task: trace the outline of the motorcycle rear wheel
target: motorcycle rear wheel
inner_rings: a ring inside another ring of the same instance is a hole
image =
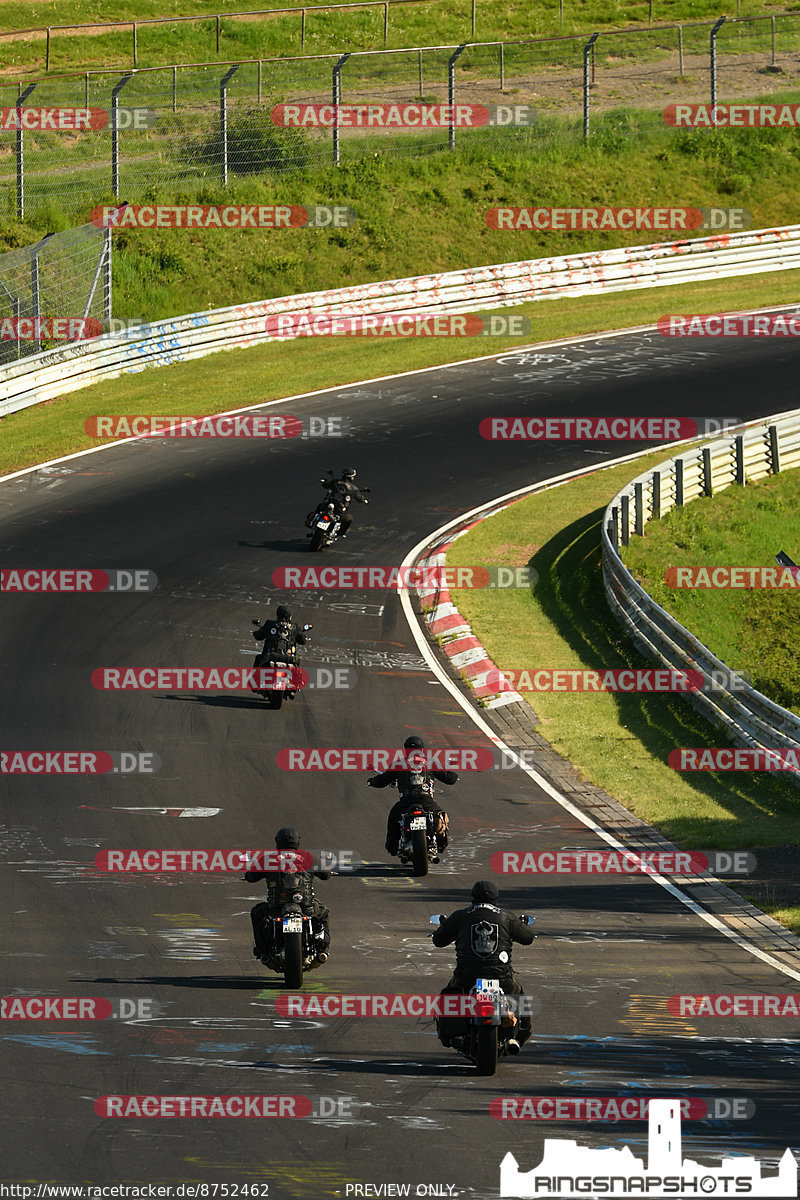
[[[309,550],[313,552],[321,550],[325,539],[325,535],[323,531],[318,528],[314,530],[309,546]]]
[[[480,1026],[476,1029],[476,1064],[479,1075],[490,1076],[496,1074],[498,1054],[498,1031],[496,1026],[492,1025]]]
[[[415,876],[427,876],[429,865],[427,835],[425,830],[414,830],[412,834],[412,853],[413,871]]]
[[[292,933],[283,935],[284,951],[284,971],[285,983],[288,988],[296,989],[302,987],[303,979],[303,946],[301,933]]]

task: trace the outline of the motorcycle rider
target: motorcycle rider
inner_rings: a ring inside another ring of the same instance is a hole
[[[294,662],[296,645],[306,645],[310,639],[302,629],[292,621],[292,611],[287,607],[281,604],[277,609],[275,618],[266,621],[252,633],[253,638],[264,643],[261,651],[254,660],[254,667],[259,668],[265,661]]]
[[[337,478],[332,476],[329,480],[321,479],[321,483],[330,494],[321,504],[327,504],[330,500],[334,505],[336,514],[341,522],[340,538],[346,538],[353,520],[348,511],[350,503],[354,499],[363,504],[368,504],[368,501],[359,488],[353,482],[357,473],[356,468],[348,467],[342,470],[341,477]]]
[[[506,996],[524,996],[522,987],[512,970],[511,959],[513,944],[530,945],[534,938],[533,930],[520,918],[512,915],[498,907],[499,890],[493,881],[480,880],[476,882],[471,891],[472,906],[454,911],[432,934],[433,945],[441,948],[456,942],[456,965],[452,978],[440,994],[469,992],[479,977],[497,978]],[[510,1054],[517,1054],[531,1035],[531,1020],[529,1014],[519,1014],[516,1034],[505,1043]],[[442,1045],[452,1046],[454,1038],[441,1031]],[[447,1025],[438,1027],[446,1031]],[[439,1018],[441,1023],[449,1018]]]
[[[298,892],[302,893],[301,907],[303,914],[316,919],[315,935],[322,944],[318,959],[321,964],[328,960],[327,952],[330,942],[330,934],[327,923],[330,911],[315,898],[313,884],[314,877],[324,880],[330,879],[331,871],[310,870],[291,872],[269,871],[246,871],[244,878],[249,884],[265,879],[267,888],[267,900],[258,903],[250,910],[255,942],[253,955],[263,959],[269,953],[273,929],[272,920],[281,914],[282,907]],[[274,836],[276,849],[300,849],[301,836],[294,827],[281,827]]]
[[[417,802],[427,811],[443,814],[437,830],[437,847],[443,852],[448,843],[447,828],[447,815],[433,798],[433,779],[450,786],[458,781],[457,773],[450,771],[431,770],[414,766],[412,760],[407,770],[388,770],[368,779],[368,785],[377,788],[396,785],[401,797],[393,806],[388,815],[385,849],[392,856],[397,854],[402,833],[402,817],[408,807],[409,801]],[[426,744],[418,736],[409,736],[404,743],[404,750],[423,750]]]

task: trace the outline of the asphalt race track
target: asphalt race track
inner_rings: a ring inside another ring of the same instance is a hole
[[[303,666],[355,666],[358,684],[348,691],[306,691],[277,713],[246,693],[104,692],[91,687],[90,672],[100,666],[243,666],[252,662],[251,622],[287,598],[270,584],[273,569],[291,564],[397,564],[418,541],[454,517],[515,488],[642,449],[646,443],[489,443],[476,432],[483,416],[681,416],[749,419],[795,407],[800,351],[794,343],[664,338],[640,333],[517,354],[309,396],[282,407],[293,414],[347,414],[354,430],[345,441],[155,440],[128,444],[0,483],[0,563],[4,567],[117,567],[155,570],[160,584],[152,595],[2,595],[3,748],[156,752],[162,767],[154,776],[3,777],[1,823],[3,996],[119,996],[158,1002],[158,1017],[98,1022],[3,1021],[0,1176],[4,1182],[269,1184],[269,1200],[345,1195],[352,1184],[440,1185],[441,1195],[498,1196],[500,1159],[513,1149],[525,1171],[540,1162],[543,1137],[575,1138],[583,1145],[646,1148],[647,1124],[499,1122],[488,1111],[495,1097],[653,1095],[749,1097],[757,1107],[751,1120],[683,1123],[687,1155],[753,1154],[773,1167],[787,1145],[798,1151],[796,1030],[788,1020],[669,1020],[654,1015],[656,999],[675,992],[793,992],[797,985],[699,920],[649,879],[561,878],[502,888],[507,908],[536,913],[538,939],[515,953],[515,969],[542,1006],[524,1054],[488,1079],[439,1042],[425,1020],[283,1019],[273,1005],[284,984],[252,959],[249,908],[264,892],[235,874],[105,875],[94,870],[99,849],[270,846],[280,824],[296,824],[307,846],[353,847],[361,868],[316,886],[331,911],[331,961],[306,979],[308,992],[435,992],[447,981],[453,958],[430,945],[428,915],[460,907],[498,848],[592,845],[591,835],[519,770],[469,775],[442,798],[451,815],[451,852],[423,881],[386,860],[383,844],[390,793],[366,790],[366,774],[281,772],[274,759],[282,747],[399,745],[413,731],[437,746],[487,743],[420,657],[395,592],[302,593],[290,598],[296,619],[315,625]],[[105,1119],[94,1114],[94,1100],[105,1095],[251,1095],[264,1093],[355,1098],[351,1114],[305,1119]],[[308,556],[303,518],[320,496],[319,475],[352,462],[372,492],[370,507],[355,506],[353,534],[322,556]],[[181,817],[191,808],[215,809],[215,816]]]

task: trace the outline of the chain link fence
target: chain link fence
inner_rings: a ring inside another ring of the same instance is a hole
[[[586,36],[483,43],[155,68],[124,72],[97,71],[39,79],[27,84],[0,84],[0,104],[5,115],[0,136],[0,216],[20,216],[52,203],[71,215],[99,203],[153,201],[176,194],[188,201],[232,181],[383,156],[418,156],[463,146],[536,149],[611,132],[615,138],[644,130],[667,132],[663,109],[674,103],[699,104],[775,96],[799,98],[800,14],[685,24]],[[97,110],[96,127],[80,131],[14,128],[14,111],[60,108]],[[392,106],[439,106],[451,104],[474,106],[473,119],[462,126],[454,117],[414,127],[391,120]],[[383,108],[380,121],[348,121],[342,108],[361,105]],[[293,121],[273,112],[281,105],[301,110]]]
[[[111,231],[87,224],[68,231],[51,234],[35,244],[0,255],[0,364],[6,364],[56,345],[97,335],[110,324],[112,313],[111,268]]]

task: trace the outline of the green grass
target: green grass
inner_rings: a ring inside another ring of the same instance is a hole
[[[457,604],[500,669],[650,666],[631,646],[610,615],[602,588],[599,535],[603,509],[617,490],[635,475],[675,453],[665,449],[629,464],[607,469],[520,501],[459,539],[447,555],[448,566],[475,564],[531,565],[540,576],[532,589],[459,592]],[[677,746],[726,745],[725,737],[678,697],[611,694],[528,693],[525,697],[541,720],[540,733],[577,768],[583,778],[602,788],[681,847],[733,849],[800,842],[800,792],[773,773],[738,774],[725,772],[682,775],[667,766],[668,753]],[[777,918],[800,931],[800,909],[782,908]]]
[[[98,23],[168,16],[207,16],[205,20],[141,26],[137,36],[137,62],[140,67],[176,62],[198,62],[382,48],[384,44],[383,8],[307,14],[305,44],[301,44],[299,13],[236,21],[224,12],[245,11],[248,6],[215,0],[128,0],[117,5],[102,1],[87,6],[80,0],[54,0],[50,3],[22,3],[17,0],[3,0],[4,30],[29,29],[37,26]],[[456,0],[452,3],[391,4],[387,47],[395,47],[557,36],[624,27],[648,27],[650,6],[647,0],[610,3],[605,0],[564,0],[564,18],[562,23],[557,0],[544,0],[533,7],[514,0],[478,0],[476,32],[473,39],[470,0]],[[128,29],[89,33],[54,31],[51,36],[50,72],[133,65],[132,31]],[[652,20],[657,23],[711,20],[723,14],[744,16],[792,13],[793,7],[732,0],[652,0]],[[16,75],[44,69],[45,38],[37,36],[26,39],[1,40],[6,73]],[[788,50],[792,22],[784,21],[779,29],[779,49]],[[222,13],[220,48],[217,53],[214,15]],[[744,41],[741,26],[735,34],[722,30],[721,48],[727,38]],[[301,9],[302,0],[285,0],[281,7]],[[606,53],[619,55],[622,51],[615,46]],[[254,7],[271,7],[265,2]]]
[[[795,590],[692,590],[669,588],[663,581],[667,566],[774,566],[774,554],[783,548],[794,558],[800,557],[800,544],[796,544],[796,514],[800,497],[800,471],[789,471],[744,487],[734,485],[714,497],[700,498],[647,525],[644,538],[634,537],[623,551],[624,561],[648,592],[731,668],[749,672],[754,686],[776,702],[800,715],[800,661],[797,654],[798,597]]]

